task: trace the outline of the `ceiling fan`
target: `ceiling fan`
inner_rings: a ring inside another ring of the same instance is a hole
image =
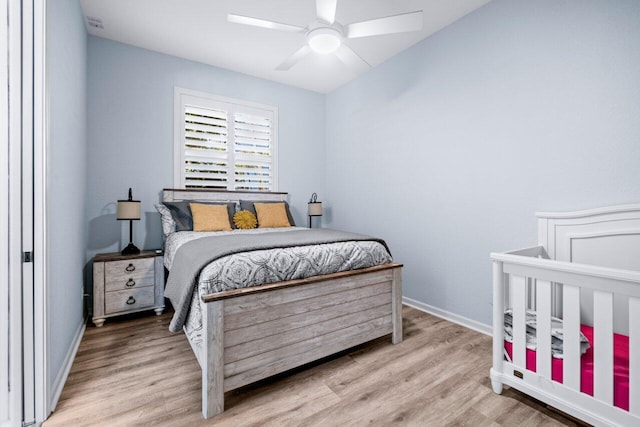
[[[242,24],[295,33],[304,33],[307,43],[295,52],[279,65],[275,70],[284,71],[288,70],[313,51],[322,54],[334,53],[343,63],[358,73],[370,68],[370,65],[348,46],[342,43],[343,39],[355,38],[422,30],[423,23],[423,10],[343,25],[335,21],[337,0],[316,0],[317,19],[312,22],[306,27],[301,27],[283,23],[230,13],[227,18],[229,22]]]

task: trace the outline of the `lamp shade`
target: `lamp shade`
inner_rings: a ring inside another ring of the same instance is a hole
[[[309,202],[308,205],[308,215],[311,216],[322,216],[322,202]]]
[[[117,209],[117,220],[140,220],[140,201],[128,200],[118,200]]]

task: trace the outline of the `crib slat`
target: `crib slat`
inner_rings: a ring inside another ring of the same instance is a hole
[[[608,292],[598,291],[594,291],[593,299],[594,311],[594,341],[593,345],[594,363],[594,397],[610,405],[613,405],[613,294]]]
[[[502,373],[503,362],[504,358],[504,310],[507,306],[504,302],[506,276],[503,271],[503,263],[495,261],[493,263],[493,354],[492,377],[492,387],[495,393],[501,394],[503,389],[502,382],[498,379],[494,378],[494,374],[497,375]]]
[[[532,278],[529,279],[528,292],[529,290],[528,299],[528,309],[535,311],[537,310],[536,292],[537,290],[536,280]]]
[[[538,280],[536,288],[537,324],[537,358],[536,365],[538,374],[547,379],[551,380],[551,300],[551,283],[548,281]]]
[[[630,347],[629,362],[629,375],[630,397],[629,395],[630,411],[632,414],[640,416],[640,298],[629,298],[629,343]]]
[[[580,391],[580,371],[581,367],[580,358],[580,347],[579,343],[580,331],[580,287],[564,284],[563,289],[563,348],[564,352],[563,371],[563,381],[564,385],[576,391]]]
[[[510,275],[510,292],[512,300],[513,320],[513,364],[523,369],[526,369],[526,327],[525,323],[526,317],[526,279],[520,276]]]

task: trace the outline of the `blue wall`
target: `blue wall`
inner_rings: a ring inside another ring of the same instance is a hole
[[[86,81],[87,69],[87,37],[79,2],[72,0],[63,0],[47,7],[47,72],[48,102],[47,187],[47,246],[48,263],[47,277],[49,349],[49,388],[55,385],[72,342],[83,321],[83,272],[86,260],[86,225],[85,202],[86,195],[87,123],[86,107],[87,103]]]
[[[632,0],[607,1],[495,0],[341,88],[326,96],[91,36],[88,43],[88,123],[87,254],[119,250],[127,241],[126,226],[115,221],[115,200],[124,197],[129,186],[143,203],[143,220],[135,224],[135,243],[147,249],[161,246],[160,222],[152,205],[159,200],[161,188],[173,186],[173,86],[279,106],[280,125],[280,190],[289,191],[297,222],[305,223],[306,200],[316,190],[327,208],[322,219],[327,226],[380,235],[388,240],[397,260],[405,263],[405,296],[488,325],[491,319],[491,267],[488,253],[536,244],[535,210],[572,210],[640,200],[640,84],[640,50],[636,48],[640,35],[640,3]]]
[[[279,106],[279,189],[290,192],[295,219],[305,225],[306,201],[314,190],[325,203],[324,225],[378,235],[388,240],[396,260],[404,262],[404,294],[411,299],[487,324],[491,321],[491,266],[488,253],[537,244],[534,211],[571,210],[640,201],[640,49],[640,2],[633,0],[601,1],[495,0],[327,96],[114,42],[87,36],[78,2],[66,0],[48,8],[48,87],[49,93],[48,198],[49,387],[56,381],[82,319],[83,272],[94,253],[119,250],[128,240],[126,225],[115,220],[115,203],[133,186],[135,197],[142,200],[143,219],[135,224],[135,243],[142,248],[161,247],[161,226],[152,204],[159,201],[161,188],[173,186],[173,86]]]
[[[325,97],[317,93],[295,88],[202,64],[95,37],[89,37],[88,50],[88,163],[89,173],[87,199],[87,210],[89,225],[88,256],[100,252],[119,251],[128,241],[128,226],[115,220],[115,201],[126,197],[128,188],[132,186],[134,198],[142,201],[142,220],[134,224],[134,243],[139,247],[149,249],[162,247],[161,220],[152,205],[159,202],[162,188],[173,188],[173,95],[175,86],[279,107],[279,190],[290,192],[290,201],[295,221],[301,225],[306,224],[306,204],[312,192],[325,195]]]
[[[571,210],[640,201],[640,20],[640,1],[619,1],[495,0],[327,96],[326,153],[327,195],[334,211],[329,226],[380,235],[388,240],[396,260],[404,263],[404,296],[485,324],[491,323],[491,265],[488,253],[519,248],[538,243],[534,212]]]

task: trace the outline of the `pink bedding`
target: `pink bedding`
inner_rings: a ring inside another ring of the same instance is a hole
[[[622,335],[614,334],[614,406],[627,410],[629,409],[629,337]],[[581,325],[581,331],[592,345],[581,358],[581,391],[589,395],[593,396],[593,370],[594,366],[593,355],[593,346],[598,344],[593,341],[593,327]],[[552,358],[552,380],[563,383],[563,359]],[[526,351],[526,368],[531,371],[536,372],[536,351],[528,349]],[[512,357],[512,344],[505,341],[505,348],[510,357]]]

